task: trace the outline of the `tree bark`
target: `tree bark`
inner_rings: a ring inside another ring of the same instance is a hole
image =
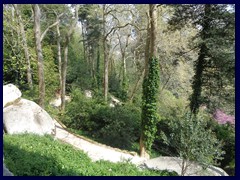
[[[68,48],[70,40],[70,38],[74,31],[74,29],[77,23],[78,19],[78,13],[79,5],[76,5],[75,8],[75,18],[71,25],[70,26],[69,30],[66,36],[65,35],[64,52],[64,61],[62,63],[62,71],[61,76],[62,74],[62,79],[61,96],[61,111],[64,111],[65,109],[65,102],[66,86],[66,74],[67,70],[68,54]]]
[[[127,35],[125,44],[124,47],[121,41],[121,38],[119,34],[117,34],[118,36],[120,48],[122,57],[122,79],[123,83],[125,83],[124,81],[128,80],[126,78],[127,73],[126,62],[126,48],[127,50],[129,40],[130,34]]]
[[[67,65],[68,57],[67,59],[68,53],[68,49],[69,39],[67,35],[64,47],[64,60],[62,64],[61,70],[63,71],[61,73],[62,77],[62,81],[61,86],[62,84],[61,93],[61,111],[64,111],[65,109],[65,96],[66,92],[65,94],[66,90],[66,77]]]
[[[32,5],[34,13],[34,29],[35,39],[36,51],[38,62],[38,69],[39,87],[39,104],[43,109],[44,107],[45,89],[44,72],[43,56],[42,54],[41,37],[40,19],[41,14],[39,6],[36,4],[34,5]]]
[[[20,12],[17,4],[13,4],[13,6],[15,10],[18,20],[18,24],[19,22],[21,37],[22,35],[23,45],[24,53],[27,65],[27,80],[29,88],[32,89],[33,87],[31,71],[31,66],[30,61],[29,50],[28,50],[26,34],[25,35],[24,27],[22,19],[21,14]]]
[[[103,32],[104,36],[103,39],[103,43],[104,59],[104,98],[105,102],[107,102],[108,96],[108,62],[107,41],[106,43],[107,39],[106,31],[105,22],[106,24],[105,20],[106,22],[105,15],[105,5],[103,5]]]
[[[62,88],[62,70],[61,65],[62,67],[62,62],[61,55],[62,57],[61,52],[61,42],[60,38],[61,36],[59,28],[59,24],[58,23],[56,27],[57,31],[57,41],[58,57],[58,62],[59,78],[60,94],[62,94],[61,90]],[[59,21],[58,17],[57,20],[58,21]]]
[[[149,4],[149,13],[150,27],[150,31],[147,35],[146,45],[145,52],[145,71],[144,78],[147,77],[149,70],[148,63],[149,65],[149,58],[156,58],[157,56],[156,40],[157,18],[157,5],[155,4]],[[149,158],[149,156],[147,152],[145,142],[146,140],[144,134],[144,127],[143,120],[141,126],[140,144],[140,156],[143,157]],[[150,47],[150,53],[149,50],[149,45]],[[148,31],[149,29],[149,24],[148,26]],[[149,36],[150,34],[150,38]]]
[[[132,102],[134,95],[136,92],[140,84],[140,82],[143,77],[145,73],[145,68],[144,68],[136,83],[134,87],[130,96],[129,101]]]
[[[150,33],[150,58],[156,58],[157,56],[157,48],[156,43],[157,27],[157,5],[155,4],[151,4],[149,5],[150,11],[149,13],[150,17],[151,30]]]

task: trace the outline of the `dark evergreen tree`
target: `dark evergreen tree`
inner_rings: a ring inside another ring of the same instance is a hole
[[[234,72],[235,62],[234,52],[235,34],[235,5],[219,4],[198,4],[196,5],[174,5],[175,12],[173,17],[169,22],[171,30],[172,29],[180,28],[190,23],[200,30],[199,32],[193,41],[194,48],[198,48],[199,52],[198,58],[194,61],[195,74],[193,78],[192,85],[193,92],[190,98],[190,107],[192,112],[196,114],[201,104],[207,104],[210,109],[213,110],[218,107],[223,107],[223,102],[226,101],[232,105],[234,102],[234,78],[235,70]]]

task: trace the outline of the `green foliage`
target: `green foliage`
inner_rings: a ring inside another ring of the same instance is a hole
[[[48,102],[53,98],[55,97],[55,92],[59,87],[59,77],[57,65],[54,62],[54,54],[52,49],[51,46],[44,46],[43,48],[44,66],[44,73],[45,79],[46,93],[45,98],[46,96],[46,101]]]
[[[92,82],[90,72],[88,66],[89,66],[86,59],[84,59],[83,52],[83,47],[81,43],[79,42],[80,34],[74,33],[73,36],[71,43],[70,41],[69,49],[67,74],[66,80],[67,86],[75,86],[84,89],[92,89]]]
[[[120,98],[121,89],[121,85],[120,80],[118,77],[116,72],[110,72],[109,77],[109,92],[115,96],[119,98]]]
[[[128,85],[126,77],[122,80],[118,79],[120,78],[118,77],[116,72],[111,72],[109,76],[109,92],[112,94],[116,97],[120,99],[125,102],[127,99],[127,95]]]
[[[215,120],[211,120],[210,122],[209,120],[209,127],[215,132],[216,136],[219,140],[223,142],[223,149],[225,152],[224,156],[223,154],[223,159],[218,161],[220,164],[221,168],[222,168],[230,175],[234,176],[235,174],[235,127],[229,124],[218,124]]]
[[[35,102],[38,103],[38,97],[39,99],[38,94],[39,94],[38,91],[39,93],[38,87],[37,85],[33,85],[33,89],[28,89],[20,92],[22,92],[22,97],[24,98]]]
[[[186,161],[194,161],[199,163],[205,166],[215,164],[217,163],[217,160],[222,159],[223,152],[222,149],[222,143],[218,140],[216,136],[212,131],[212,130],[207,128],[207,122],[203,115],[199,114],[195,116],[188,112],[181,117],[181,118],[170,121],[168,125],[170,128],[168,132],[161,131],[161,137],[164,143],[175,150],[179,157],[183,158]],[[187,168],[187,164],[184,168],[183,169]]]
[[[196,114],[200,105],[203,103],[207,104],[211,111],[217,108],[224,107],[224,110],[231,111],[231,114],[234,114],[233,110],[235,106],[234,99],[234,92],[235,86],[234,82],[235,78],[235,15],[235,6],[227,4],[186,4],[184,5],[174,5],[174,13],[169,23],[173,29],[180,29],[190,23],[193,27],[201,26],[202,28],[196,36],[191,40],[193,45],[191,46],[198,48],[199,53],[197,59],[194,63],[195,69],[195,75],[193,78],[192,85],[193,93],[190,98],[191,102],[190,104],[191,110]]]
[[[165,119],[167,120],[174,119],[177,117],[181,116],[185,109],[188,104],[188,101],[181,97],[177,97],[170,91],[166,90],[162,90],[160,94],[160,96],[157,103],[158,103],[158,113],[161,114],[161,121]]]
[[[15,176],[161,176],[176,175],[175,173],[171,173],[166,171],[142,170],[141,171],[134,165],[126,162],[116,163],[112,163],[105,161],[92,162],[90,158],[82,151],[76,149],[71,146],[55,140],[49,136],[40,136],[28,134],[23,134],[21,135],[4,135],[4,155],[5,159],[4,161],[6,165],[9,169]]]
[[[96,113],[91,116],[91,121],[95,123],[95,125],[92,129],[91,133],[93,133],[101,142],[114,147],[126,149],[131,149],[132,143],[136,142],[138,139],[140,135],[140,123],[141,113],[140,108],[138,108],[133,105],[129,104],[125,104],[124,106],[117,106],[113,108],[109,107],[101,107]]]
[[[142,108],[142,115],[141,130],[143,134],[144,143],[146,147],[147,150],[150,151],[152,144],[154,140],[155,136],[157,130],[156,125],[158,121],[157,106],[157,96],[159,85],[159,63],[157,59],[153,58],[149,59],[149,67],[148,74],[144,77],[143,86]]]
[[[140,109],[131,104],[126,104],[123,106],[117,106],[112,108],[104,104],[103,101],[97,99],[93,99],[85,97],[79,89],[74,89],[71,94],[72,99],[66,107],[66,112],[62,118],[62,122],[69,128],[71,128],[75,130],[79,130],[86,133],[98,141],[114,147],[129,149],[131,148],[132,143],[136,141],[139,137],[140,133]]]
[[[126,101],[128,97],[127,98],[128,93],[127,95],[128,91],[128,85],[129,87],[128,79],[126,75],[123,76],[122,85],[121,96],[120,97],[122,101],[123,99],[124,103]]]
[[[81,91],[80,89],[74,88],[71,93],[70,95],[72,99],[71,102],[70,102],[67,104],[64,116],[62,117],[62,121],[66,126],[77,130],[82,129],[88,131],[90,131],[93,126],[95,126],[95,123],[90,120],[90,115],[97,111],[101,105],[99,101],[98,103],[97,100],[85,97],[85,96]]]

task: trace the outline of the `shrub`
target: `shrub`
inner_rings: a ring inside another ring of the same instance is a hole
[[[80,89],[74,89],[71,94],[72,100],[66,107],[66,112],[62,118],[62,122],[69,128],[76,130],[80,130],[84,134],[85,132],[93,138],[101,142],[114,147],[120,148],[131,149],[132,143],[136,141],[139,137],[140,125],[140,109],[130,104],[126,104],[123,106],[117,106],[112,108],[107,105],[102,103],[100,99],[91,99],[84,96]]]
[[[89,131],[95,126],[94,122],[90,120],[90,116],[96,111],[97,111],[101,104],[99,104],[96,100],[85,97],[85,96],[81,91],[80,89],[73,89],[70,96],[71,96],[72,100],[67,104],[65,113],[61,118],[62,122],[68,127],[78,130],[80,129],[84,130]]]
[[[226,114],[222,111],[218,109],[217,109],[214,114],[213,116],[214,118],[218,123],[219,124],[224,124],[229,123],[233,125],[234,123],[235,125],[235,120],[234,116],[228,115]]]
[[[140,133],[140,108],[136,108],[135,106],[128,104],[123,105],[125,106],[116,106],[115,108],[105,107],[100,108],[96,113],[91,116],[91,121],[93,121],[95,125],[95,126],[92,127],[92,132],[96,137],[100,139],[101,142],[114,147],[129,149],[131,147],[132,143],[139,139]]]
[[[161,136],[164,143],[173,148],[174,148],[178,155],[180,157],[183,159],[182,170],[182,175],[185,174],[190,161],[194,161],[199,163],[205,166],[216,164],[223,154],[222,148],[222,144],[220,142],[213,133],[211,129],[207,129],[207,121],[200,115],[194,115],[190,113],[186,113],[182,118],[173,120],[169,123],[170,129],[170,133],[161,132]]]
[[[213,121],[210,121],[209,125],[215,133],[218,139],[222,141],[223,143],[223,149],[225,152],[224,156],[223,154],[223,159],[218,162],[221,164],[221,168],[222,168],[230,175],[234,175],[235,173],[235,129],[230,123],[222,124],[218,124],[215,120],[211,120]]]

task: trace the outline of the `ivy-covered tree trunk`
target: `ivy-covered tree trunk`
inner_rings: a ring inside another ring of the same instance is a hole
[[[145,74],[143,84],[142,110],[141,130],[140,143],[140,156],[143,157],[149,158],[149,157],[148,153],[151,149],[152,144],[155,138],[155,135],[157,131],[156,125],[158,120],[157,109],[157,95],[159,87],[159,83],[160,79],[159,74],[159,63],[157,58],[156,37],[156,20],[157,16],[156,5],[154,4],[155,5],[150,4],[149,7],[150,25],[151,23],[150,36],[150,43],[149,41],[150,47],[149,60],[145,64]]]
[[[211,4],[205,4],[204,11],[205,17],[204,15],[202,26],[203,28],[201,34],[202,41],[203,41],[200,47],[200,50],[198,58],[196,62],[195,63],[195,74],[193,80],[192,86],[193,92],[190,98],[190,107],[192,113],[197,114],[199,107],[201,103],[202,82],[204,67],[204,66],[206,63],[205,57],[206,58],[208,54],[208,50],[206,46],[205,41],[209,38],[208,31],[209,33],[211,18],[210,20],[211,14]]]

